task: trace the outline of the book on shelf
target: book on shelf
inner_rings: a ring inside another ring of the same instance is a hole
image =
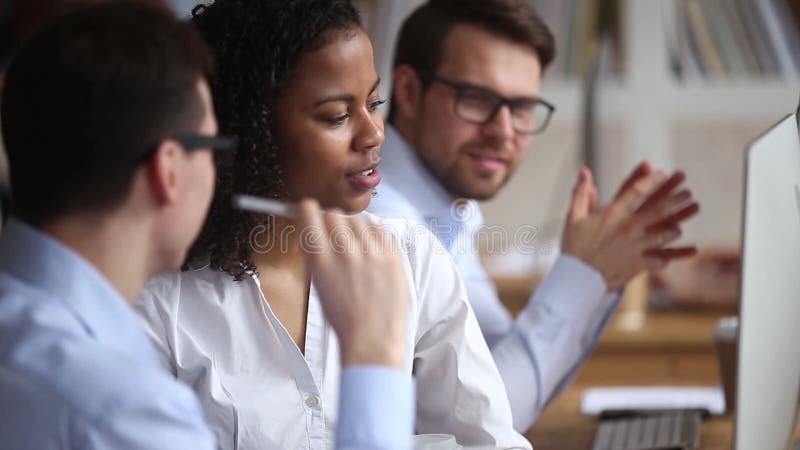
[[[601,78],[619,78],[623,72],[622,41],[623,34],[621,16],[622,2],[618,0],[530,0],[537,12],[551,29],[556,42],[556,57],[548,71],[548,77],[565,80],[575,80],[583,78],[589,73],[596,55],[602,55],[604,59],[600,62]],[[607,51],[600,51],[603,38],[611,49]]]
[[[730,80],[747,80],[768,78],[790,80],[800,79],[800,33],[797,28],[800,15],[800,0],[674,0],[661,2],[664,17],[670,17],[665,26],[669,48],[670,64],[674,74],[679,80],[698,78],[715,81]]]

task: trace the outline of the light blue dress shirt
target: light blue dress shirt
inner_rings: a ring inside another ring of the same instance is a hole
[[[214,437],[206,426],[199,404],[190,389],[174,379],[158,363],[155,353],[132,310],[120,295],[94,267],[74,252],[44,233],[12,219],[0,238],[0,449],[184,449],[201,450],[215,448]],[[411,445],[413,406],[412,380],[398,371],[377,367],[354,367],[343,371],[341,408],[337,440],[339,450],[407,450]]]
[[[214,441],[204,422],[199,405],[189,389],[168,376],[159,365],[153,350],[132,310],[122,297],[93,266],[77,254],[46,234],[12,219],[0,238],[0,406],[0,449],[213,449]]]
[[[391,125],[387,125],[381,167],[383,179],[368,210],[380,216],[406,219],[423,224],[439,238],[455,260],[466,286],[469,299],[506,387],[512,409],[515,430],[525,432],[532,425],[544,406],[571,380],[596,344],[603,327],[618,301],[620,293],[607,293],[607,287],[601,273],[570,255],[561,255],[516,320],[512,319],[500,300],[494,285],[481,265],[474,237],[484,223],[478,203],[473,200],[460,200],[454,203],[454,199],[420,161],[415,152]]]

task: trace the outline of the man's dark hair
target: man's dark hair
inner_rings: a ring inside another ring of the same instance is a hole
[[[104,3],[109,0],[1,0],[0,5],[0,71],[4,70],[14,53],[24,41],[40,27],[57,17],[73,10],[90,5]],[[143,3],[169,10],[168,4],[163,0],[138,0],[138,3]]]
[[[404,22],[400,30],[396,47],[393,67],[408,65],[419,71],[432,73],[437,70],[442,59],[445,41],[454,26],[460,24],[472,25],[513,42],[529,46],[536,53],[543,71],[553,60],[555,53],[555,42],[552,33],[530,4],[530,0],[431,0],[414,11]],[[393,124],[395,109],[392,103],[389,114],[388,121]]]
[[[4,71],[13,54],[13,50],[16,46],[17,40],[14,34],[12,26],[12,2],[8,2],[0,4],[0,73]]]
[[[9,163],[13,201],[12,213],[31,224],[40,225],[65,214],[102,211],[112,208],[127,197],[134,174],[144,157],[164,139],[196,131],[205,113],[197,88],[198,82],[208,77],[211,66],[210,53],[197,32],[161,8],[125,1],[81,8],[57,18],[34,34],[17,53],[7,71],[0,114]]]
[[[193,12],[193,21],[212,48],[217,67],[211,84],[220,133],[237,137],[239,145],[234,161],[218,168],[217,187],[207,221],[189,257],[190,263],[208,264],[212,269],[225,271],[237,280],[255,272],[251,235],[258,226],[265,225],[265,217],[232,209],[232,196],[237,193],[276,198],[286,195],[278,152],[292,150],[279,148],[276,103],[295,74],[302,55],[306,52],[318,50],[337,39],[350,37],[361,26],[359,14],[349,0],[217,0],[209,6],[197,6]]]

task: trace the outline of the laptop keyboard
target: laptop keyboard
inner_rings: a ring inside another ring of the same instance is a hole
[[[651,414],[645,414],[619,419],[608,419],[602,420],[596,433],[592,450],[695,450],[699,448],[699,436],[702,414],[697,411],[676,411]]]

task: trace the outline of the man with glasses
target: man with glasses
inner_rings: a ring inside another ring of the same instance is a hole
[[[380,215],[406,217],[426,225],[448,249],[462,273],[472,305],[506,386],[517,431],[528,430],[548,401],[566,385],[592,349],[626,282],[642,269],[662,269],[670,260],[693,255],[694,247],[669,247],[680,235],[680,224],[699,210],[688,190],[675,191],[684,179],[680,172],[668,177],[644,163],[634,170],[610,205],[596,208],[597,193],[589,171],[582,168],[576,182],[561,245],[562,254],[518,318],[512,321],[480,263],[473,236],[484,223],[476,201],[493,198],[513,174],[530,146],[531,136],[545,130],[556,108],[539,94],[541,75],[554,56],[554,40],[549,30],[526,0],[431,0],[413,12],[401,28],[395,55],[393,96],[382,154],[383,181],[369,210]]]
[[[125,2],[81,9],[61,16],[32,35],[21,47],[7,69],[0,113],[14,195],[12,215],[0,239],[0,405],[0,448],[213,448],[213,436],[206,426],[199,406],[190,389],[175,382],[160,368],[151,345],[130,308],[150,275],[180,266],[204,219],[214,188],[215,170],[210,146],[185,147],[180,141],[191,136],[214,137],[217,130],[206,80],[211,60],[201,40],[189,27],[159,11]]]
[[[194,29],[160,9],[126,1],[77,9],[50,22],[23,44],[8,68],[0,112],[13,186],[13,214],[0,240],[0,449],[213,449],[216,441],[191,390],[165,371],[131,308],[150,276],[180,267],[202,226],[214,192],[215,176],[214,153],[232,153],[235,141],[218,135],[208,83],[211,54]],[[343,339],[337,449],[405,450],[411,447],[414,399],[412,381],[401,369],[406,337],[369,324],[382,323],[403,330],[407,320],[408,301],[402,264],[396,254],[334,252],[331,227],[360,227],[358,219],[325,218],[315,201],[304,201],[299,206],[300,225],[318,231],[314,253],[305,255],[331,325]],[[362,285],[363,289],[340,289],[344,277]],[[397,287],[375,297],[375,286]],[[378,248],[376,241],[355,248]]]

